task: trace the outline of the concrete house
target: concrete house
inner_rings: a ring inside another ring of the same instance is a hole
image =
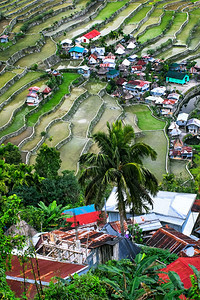
[[[174,71],[168,71],[167,75],[166,76],[166,82],[171,82],[180,84],[184,84],[188,82],[189,82],[189,77],[186,73],[182,73]]]
[[[181,232],[187,235],[190,235],[193,229],[195,223],[199,215],[199,211],[195,213],[192,209],[194,202],[196,198],[196,194],[184,193],[169,192],[165,191],[159,191],[155,197],[152,197],[153,203],[153,208],[149,207],[151,213],[155,213],[155,214],[163,226],[168,225]],[[117,196],[116,192],[118,188],[114,187],[106,203],[106,207],[104,207],[108,215],[108,222],[120,220],[119,210],[117,204]],[[133,218],[130,207],[126,207],[127,218]]]
[[[78,70],[78,73],[82,75],[84,76],[82,77],[89,78],[90,76],[90,68],[88,66],[84,65],[85,66],[80,66]]]
[[[197,118],[193,118],[188,120],[186,125],[188,132],[192,134],[197,135],[200,133],[200,120],[196,119]]]
[[[9,41],[8,36],[9,35],[4,35],[0,36],[0,42],[3,43],[7,43]]]
[[[88,43],[91,41],[89,40],[94,40],[98,38],[101,34],[100,32],[95,29],[91,31],[79,38],[76,40],[80,43]]]
[[[76,46],[74,47],[72,47],[69,51],[69,55],[70,53],[71,58],[76,59],[82,59],[85,53],[87,53],[87,50],[85,48]]]
[[[146,92],[147,90],[148,92],[150,87],[150,83],[149,81],[137,80],[131,80],[123,86],[124,89],[129,91],[134,95],[140,95]]]
[[[186,126],[189,114],[185,113],[180,113],[177,118],[176,123],[177,125],[182,126]]]

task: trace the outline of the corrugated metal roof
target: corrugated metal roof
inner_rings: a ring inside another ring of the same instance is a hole
[[[147,242],[147,246],[154,247],[164,249],[169,249],[170,252],[173,253],[179,254],[187,245],[195,245],[195,254],[200,254],[200,242],[198,242],[187,236],[179,232],[174,229],[167,226],[166,227],[158,229],[153,235]]]
[[[75,227],[77,225],[84,225],[93,223],[97,223],[98,220],[99,222],[99,218],[101,211],[94,211],[94,212],[83,214],[78,215],[70,217],[71,218],[66,218],[66,222],[69,222],[74,223],[70,226]]]
[[[79,272],[86,268],[86,266],[78,264],[74,264],[43,259],[38,258],[38,262],[40,275],[40,279],[43,286],[48,285],[52,277],[58,276],[64,279],[70,275],[74,274],[75,272]],[[12,266],[11,270],[6,272],[7,281],[10,287],[17,297],[21,297],[24,291],[24,286],[23,282],[24,280],[23,275],[23,271],[22,266],[17,256],[13,256],[12,262]],[[35,258],[29,258],[28,262],[25,265],[25,272],[26,288],[27,292],[26,294],[28,299],[33,299],[37,291],[35,283],[34,275],[35,273],[37,283],[39,279],[36,260]],[[31,264],[31,259],[33,263],[33,270]],[[34,274],[33,272],[34,269]]]
[[[134,217],[134,223],[137,223],[143,231],[143,232],[148,231],[150,231],[158,229],[162,227],[162,226],[158,218],[155,213],[150,213],[152,214],[146,214]]]
[[[87,246],[87,244],[89,249],[95,248],[105,244],[109,241],[112,241],[116,239],[116,236],[114,236],[100,232],[92,230],[78,229],[77,232],[77,237],[81,244]],[[73,229],[67,231],[55,230],[51,232],[43,234],[43,238],[45,239],[49,238],[50,240],[50,235],[55,234],[58,238],[63,240],[64,241],[76,242],[76,231],[77,230]]]
[[[67,263],[54,261],[50,260],[40,259],[39,257],[38,261],[40,273],[40,277],[41,281],[46,282],[50,282],[51,278],[55,276],[58,276],[62,278],[65,278],[71,274],[72,274],[79,271],[85,267],[84,265]],[[11,270],[6,272],[6,275],[19,278],[23,278],[23,272],[22,267],[19,260],[17,256],[13,256],[12,262],[12,266]],[[32,271],[31,263],[30,259],[26,264],[26,279],[29,279],[34,280],[34,275]],[[37,266],[36,259],[32,257],[32,260],[36,277],[36,280],[40,280],[39,279],[37,271]]]
[[[189,266],[189,264],[195,266],[199,271],[200,269],[200,258],[198,257],[179,257],[177,260],[170,264],[165,268],[158,271],[168,272],[171,271],[175,271],[180,277],[180,278],[183,283],[185,288],[187,288],[187,289],[191,287],[191,281],[190,276],[195,273],[193,271]],[[159,277],[165,281],[166,281],[169,279],[167,274],[162,273],[158,275],[160,276]]]
[[[200,212],[200,199],[196,199],[191,209],[192,212]]]
[[[68,214],[73,216],[75,213],[76,217],[77,215],[86,214],[93,212],[95,212],[96,211],[93,203],[92,205],[84,206],[70,209],[66,210],[62,213],[67,214]]]

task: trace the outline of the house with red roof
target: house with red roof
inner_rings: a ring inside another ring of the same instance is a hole
[[[97,64],[98,60],[97,56],[95,54],[91,54],[89,57],[89,64]]]
[[[89,40],[94,40],[98,38],[101,34],[100,32],[95,29],[91,31],[77,39],[78,42],[83,43],[88,43],[91,41]]]
[[[147,91],[149,91],[150,87],[150,83],[149,81],[137,80],[130,80],[129,82],[123,85],[123,87],[124,89],[129,91],[132,95],[137,96],[139,96],[143,94]]]
[[[6,280],[12,291],[15,293],[16,297],[22,297],[24,292],[24,281],[25,283],[26,293],[27,299],[33,299],[37,292],[36,281],[39,286],[41,284],[43,288],[48,286],[51,280],[51,278],[57,276],[63,279],[67,279],[71,275],[75,273],[79,274],[79,275],[83,274],[88,271],[88,266],[82,264],[62,262],[58,261],[52,260],[48,257],[48,259],[41,258],[41,256],[37,256],[37,262],[35,258],[31,258],[24,264],[25,272],[23,272],[23,266],[19,257],[14,255],[11,264],[11,270],[6,272]],[[40,274],[39,275],[37,266],[38,264]]]

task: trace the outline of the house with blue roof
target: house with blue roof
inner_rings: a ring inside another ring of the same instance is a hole
[[[83,48],[84,47],[74,46],[76,47],[72,47],[69,51],[69,53],[72,59],[82,59],[85,53],[87,53],[87,49]]]

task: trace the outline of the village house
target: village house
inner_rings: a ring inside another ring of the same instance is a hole
[[[72,59],[82,59],[85,53],[87,53],[87,49],[86,49],[82,47],[77,46],[70,48],[69,53]]]
[[[9,39],[8,35],[4,35],[0,36],[0,42],[2,43],[6,43],[10,40]]]
[[[191,267],[190,268],[191,265],[195,267],[196,269],[200,271],[200,258],[198,254],[197,256],[191,257],[179,257],[179,258],[167,266],[167,267],[160,270],[163,273],[159,273],[159,275],[160,279],[165,281],[166,282],[169,280],[168,273],[170,271],[176,272],[179,276],[183,284],[185,289],[187,289],[191,288],[192,284],[191,277],[194,273]],[[187,248],[186,248],[188,255],[189,256],[191,250],[191,254],[193,254],[193,249],[189,247]],[[183,295],[178,298],[180,299],[184,299],[183,297]]]
[[[80,66],[78,70],[78,73],[82,75],[83,77],[88,78],[90,77],[90,68],[86,65],[82,66]]]
[[[29,92],[26,98],[26,102],[28,106],[36,106],[40,103],[39,92],[40,88],[36,86],[32,87],[31,87],[27,90],[29,90]]]
[[[150,213],[155,213],[162,225],[168,225],[181,232],[189,236],[191,233],[199,215],[199,212],[193,212],[192,209],[194,202],[196,198],[196,194],[184,193],[169,192],[165,191],[159,191],[156,196],[152,197],[153,203],[153,207],[149,207]],[[116,187],[114,187],[106,203],[106,207],[102,208],[107,211],[108,217],[108,222],[120,220],[119,210],[118,209],[117,202]],[[126,207],[127,219],[134,217],[132,216],[131,210],[129,206]]]
[[[134,55],[129,56],[127,59],[131,62],[136,62],[138,57],[136,54],[132,54]]]
[[[186,127],[189,133],[193,134],[194,135],[198,135],[200,132],[200,120],[199,120],[195,118],[191,118],[193,119],[189,119],[187,122]]]
[[[95,48],[91,48],[91,53],[92,55],[95,51],[95,53],[97,56],[97,57],[101,59],[104,58],[105,52],[105,47],[93,47]]]
[[[181,131],[179,128],[180,127],[176,124],[177,123],[173,121],[168,128],[169,135],[173,138],[178,137],[179,137],[182,132]]]
[[[72,42],[73,43],[71,39],[65,39],[61,41],[61,43],[62,49],[68,50],[67,49],[72,46]]]
[[[171,93],[169,94],[168,94],[167,98],[169,99],[173,99],[179,101],[180,97],[180,95],[176,93]]]
[[[192,159],[193,153],[192,147],[186,146],[183,145],[183,142],[179,139],[179,135],[181,134],[177,134],[176,137],[174,133],[174,136],[172,136],[177,138],[173,143],[172,149],[171,147],[169,153],[170,158],[177,159]]]
[[[134,49],[135,47],[136,49],[136,44],[132,41],[131,40],[127,46],[127,49],[130,50]]]
[[[177,125],[182,126],[186,126],[189,115],[190,114],[184,113],[180,113],[178,116],[176,121]]]
[[[170,226],[165,226],[165,227],[158,229],[150,239],[146,242],[147,246],[159,248],[164,249],[168,249],[171,253],[175,253],[180,256],[190,256],[200,255],[200,242],[179,232],[173,228],[169,227]]]
[[[150,94],[153,96],[159,97],[165,95],[166,91],[166,87],[157,87],[153,89],[150,91]]]
[[[119,70],[113,69],[114,70],[109,70],[107,74],[106,73],[107,79],[113,79],[119,76]]]
[[[129,82],[123,85],[123,87],[124,89],[129,91],[132,94],[136,96],[142,95],[143,94],[147,91],[149,91],[150,87],[150,83],[149,81],[135,80],[129,80],[131,81],[127,81]]]
[[[170,116],[172,115],[175,109],[175,105],[177,101],[172,99],[165,99],[162,103],[162,107],[161,112],[160,110],[161,115]]]
[[[89,64],[97,64],[98,63],[98,59],[96,55],[95,54],[91,54],[88,59]]]
[[[95,29],[91,31],[84,35],[79,38],[76,39],[77,42],[82,43],[89,43],[91,39],[92,40],[96,40],[101,34],[100,32]]]
[[[168,72],[166,76],[166,82],[170,82],[180,84],[184,84],[188,82],[189,82],[189,77],[186,73],[182,73],[174,71],[168,71]]]
[[[159,105],[161,106],[164,100],[163,98],[154,96],[148,96],[145,98],[145,102],[151,104],[151,105],[155,105],[159,106]]]
[[[115,234],[115,235],[108,234],[103,231],[90,230],[89,228],[84,229],[78,228],[70,230],[66,230],[62,228],[61,229],[45,233],[41,235],[39,240],[35,247],[36,249],[36,253],[42,255],[45,259],[45,257],[63,260],[69,263],[73,263],[84,264],[89,265],[89,267],[93,267],[106,262],[109,260],[113,259],[117,260],[123,258],[127,258],[127,252],[124,252],[124,255],[120,254],[119,248],[120,246],[120,241],[125,239],[119,235]],[[133,259],[135,257],[134,252],[132,254]]]

